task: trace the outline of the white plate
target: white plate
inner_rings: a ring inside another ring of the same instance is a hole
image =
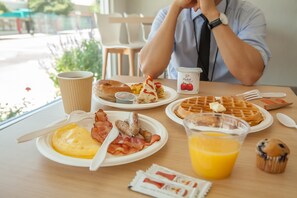
[[[164,105],[169,103],[177,99],[178,96],[177,91],[169,87],[162,85],[164,89],[165,93],[165,98],[162,98],[158,100],[158,101],[154,103],[142,104],[125,104],[117,103],[105,100],[95,95],[93,91],[93,98],[98,102],[104,105],[105,105],[122,109],[133,110],[147,109],[156,107]],[[127,83],[127,85],[131,85],[133,83]]]
[[[259,124],[255,126],[252,126],[250,131],[249,133],[257,132],[265,129],[272,125],[273,121],[273,118],[269,112],[262,108],[257,105],[254,104],[261,112],[264,118],[264,120]],[[181,125],[183,125],[183,120],[177,116],[176,115],[174,112],[178,107],[183,100],[187,99],[188,98],[185,98],[178,100],[171,103],[166,107],[165,111],[167,116],[172,120],[177,123]]]
[[[166,143],[168,139],[168,134],[166,129],[161,123],[154,119],[145,115],[139,114],[139,118],[141,125],[141,127],[156,134],[160,135],[161,139],[157,142],[153,143],[152,145],[147,147],[139,152],[124,156],[115,156],[108,154],[101,166],[112,166],[124,164],[133,162],[147,157],[155,153],[161,149]],[[51,144],[51,139],[53,134],[52,133],[45,136],[39,137],[36,142],[37,147],[40,153],[49,159],[56,162],[63,164],[72,166],[85,167],[89,167],[91,163],[91,159],[87,159],[71,157],[69,156],[63,155],[54,150]],[[108,118],[113,124],[117,120],[124,120],[128,118],[129,112],[113,111],[104,111],[108,114]],[[86,127],[89,131],[93,124],[93,120],[90,119],[77,123],[81,126]]]

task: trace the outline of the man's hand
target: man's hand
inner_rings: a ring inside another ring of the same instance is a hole
[[[207,17],[209,21],[211,21],[219,17],[219,13],[216,7],[216,5],[222,0],[174,0],[173,5],[173,6],[177,7],[180,11],[185,8],[193,8],[195,12],[200,8],[202,13]]]
[[[200,7],[202,13],[206,16],[209,21],[212,21],[219,17],[219,12],[216,7],[216,5],[222,0],[197,0],[197,5],[199,10]]]
[[[199,0],[174,0],[173,5],[177,7],[181,10],[185,8],[194,8],[195,10],[196,11],[197,11],[199,7],[198,8],[198,3],[197,1]]]

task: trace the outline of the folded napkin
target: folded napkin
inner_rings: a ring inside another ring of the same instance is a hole
[[[293,104],[292,102],[288,102],[283,99],[278,98],[276,99],[261,99],[260,101],[264,103],[265,103],[264,108],[265,109],[269,111],[270,110],[272,110],[282,108],[287,106]]]

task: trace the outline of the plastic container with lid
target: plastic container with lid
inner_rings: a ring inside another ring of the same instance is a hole
[[[177,79],[177,91],[178,93],[187,94],[196,94],[199,92],[200,74],[202,71],[202,69],[200,68],[194,67],[196,68],[182,67],[177,67],[178,74]]]
[[[133,94],[128,92],[117,92],[116,94],[115,92],[116,103],[129,104],[133,104],[135,102],[136,98],[137,97]]]

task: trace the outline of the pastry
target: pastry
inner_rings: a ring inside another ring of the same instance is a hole
[[[257,152],[256,160],[256,164],[258,168],[266,172],[275,174],[284,172],[287,164],[288,158],[290,151],[288,147],[285,143],[278,139],[264,139],[260,141],[259,141],[256,148],[256,154]]]
[[[114,102],[116,101],[115,94],[115,93],[120,92],[132,92],[130,87],[127,85],[121,82],[114,80],[101,80],[97,81],[94,87],[94,91],[95,95],[103,99]]]
[[[146,103],[153,103],[158,101],[158,96],[156,91],[156,87],[152,78],[150,77],[148,77],[143,84],[143,87],[139,94],[137,98],[137,103],[141,104]]]

